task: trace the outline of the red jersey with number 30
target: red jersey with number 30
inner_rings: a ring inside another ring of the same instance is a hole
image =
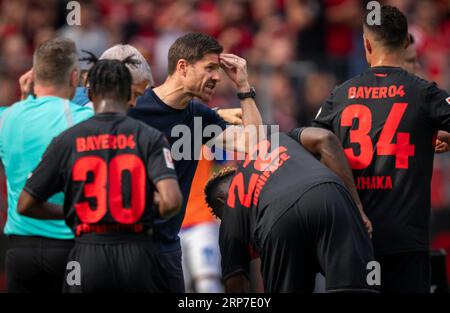
[[[154,219],[153,202],[154,185],[161,179],[177,179],[168,144],[162,133],[138,121],[119,113],[101,113],[67,130],[54,139],[47,149],[40,163],[26,183],[25,190],[37,198],[44,201],[54,194],[61,191],[65,192],[64,210],[67,224],[71,227],[76,235],[88,232],[100,233],[122,231],[141,232],[151,227]]]
[[[436,84],[427,82],[397,67],[375,67],[337,87],[323,104],[316,118],[313,122],[313,126],[326,128],[334,132],[340,139],[354,175],[357,188],[367,214],[374,226],[373,239],[376,254],[386,254],[402,252],[427,250],[429,245],[430,189],[434,151],[435,136],[438,130],[450,131],[450,99],[448,93],[436,87]]]

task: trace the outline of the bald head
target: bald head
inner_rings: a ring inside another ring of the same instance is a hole
[[[130,72],[132,79],[132,83],[131,96],[128,103],[130,107],[136,106],[138,97],[144,93],[147,86],[153,86],[154,82],[150,66],[142,54],[134,47],[130,45],[124,45],[121,44],[114,46],[107,50],[101,55],[100,59],[104,59],[117,60],[122,61],[131,56],[139,62],[136,64],[128,64],[126,65]]]
[[[134,84],[140,84],[144,81],[147,81],[150,86],[154,84],[153,78],[150,66],[142,54],[134,47],[130,45],[125,45],[119,44],[112,47],[107,50],[101,55],[100,59],[105,59],[118,60],[122,61],[131,56],[139,62],[139,64],[135,65],[128,64],[127,66],[130,71],[132,78]]]

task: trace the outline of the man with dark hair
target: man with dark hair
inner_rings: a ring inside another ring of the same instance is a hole
[[[355,202],[360,203],[350,169],[338,140],[331,132],[315,128],[306,128],[291,132],[291,138],[285,134],[276,133],[260,141],[253,149],[237,170],[224,170],[210,180],[205,188],[206,201],[213,211],[221,220],[219,240],[222,258],[222,272],[227,292],[248,292],[248,275],[252,249],[260,255],[265,292],[293,292],[312,293],[314,286],[316,273],[320,271],[326,276],[326,289],[330,292],[368,292],[376,290],[367,283],[367,266],[374,258],[369,236]],[[322,163],[306,150],[314,152]]]
[[[5,110],[0,120],[0,158],[4,166],[8,184],[8,216],[4,231],[10,242],[6,257],[7,290],[11,292],[60,292],[64,277],[67,256],[73,245],[73,233],[63,220],[51,220],[44,221],[21,216],[17,212],[18,198],[28,176],[38,163],[50,141],[64,130],[92,116],[94,112],[89,108],[84,108],[76,105],[69,101],[73,96],[78,83],[79,71],[75,44],[70,39],[56,38],[43,43],[34,53],[33,62],[33,71],[28,74],[34,76],[34,96],[30,96]],[[51,203],[62,204],[64,200],[62,192],[49,199]]]
[[[217,41],[206,35],[201,33],[190,33],[186,35],[178,38],[172,45],[169,50],[168,55],[168,75],[171,76],[176,71],[178,60],[185,59],[188,64],[193,64],[200,60],[207,54],[214,54],[218,55],[222,53],[223,49]]]
[[[160,277],[156,251],[151,236],[154,216],[165,218],[172,216],[179,210],[182,197],[166,140],[162,133],[144,124],[126,116],[131,90],[132,81],[130,72],[126,66],[138,62],[129,57],[122,61],[114,60],[100,60],[91,68],[88,75],[89,93],[96,112],[95,116],[63,132],[52,141],[39,164],[27,182],[19,199],[18,209],[20,213],[30,217],[45,219],[65,218],[67,223],[76,235],[75,244],[67,260],[71,262],[78,262],[81,270],[79,285],[64,284],[64,290],[70,292],[146,292],[167,291],[166,282]],[[52,194],[65,191],[64,207],[44,203]],[[153,191],[159,194],[157,209],[153,204]]]
[[[181,249],[178,235],[183,219],[186,205],[201,149],[201,145],[207,143],[216,138],[217,142],[224,141],[227,145],[237,137],[237,146],[246,147],[246,137],[241,128],[231,126],[220,134],[202,135],[205,128],[211,125],[217,125],[220,130],[224,130],[227,124],[216,112],[197,100],[207,103],[213,95],[215,86],[220,80],[219,70],[222,68],[235,85],[241,102],[243,126],[254,125],[260,125],[262,121],[254,100],[256,91],[249,85],[245,59],[231,54],[223,54],[221,45],[213,38],[207,35],[199,33],[189,33],[176,40],[169,50],[168,65],[169,76],[162,85],[145,91],[144,95],[138,99],[137,106],[129,110],[129,115],[150,125],[163,132],[169,140],[170,146],[183,140],[188,140],[186,151],[183,150],[183,156],[175,156],[175,166],[179,179],[183,196],[183,204],[179,213],[171,219],[165,220],[155,220],[155,236],[156,244],[161,252],[161,265],[173,292],[184,292],[184,287],[181,257]],[[190,138],[180,137],[180,128],[189,130]]]
[[[373,224],[373,239],[375,255],[381,266],[381,286],[383,292],[413,292],[428,293],[430,289],[429,236],[430,208],[430,186],[434,149],[434,137],[439,129],[450,131],[450,97],[447,92],[438,88],[435,83],[428,82],[402,69],[408,44],[408,29],[406,17],[395,7],[381,6],[381,25],[369,25],[367,17],[364,23],[364,45],[370,69],[335,88],[330,97],[323,104],[313,124],[333,131],[340,139],[353,172],[365,212]]]

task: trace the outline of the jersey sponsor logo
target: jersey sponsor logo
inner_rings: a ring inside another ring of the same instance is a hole
[[[356,180],[356,186],[358,190],[390,190],[393,188],[392,177],[390,176],[372,176],[370,177],[357,177]]]
[[[350,87],[348,90],[348,99],[383,99],[399,97],[404,97],[405,95],[404,86],[402,85],[399,86],[393,85],[389,86],[383,87],[367,87],[369,86]]]
[[[137,146],[134,139],[134,135],[127,135],[121,134],[117,135],[103,134],[102,135],[94,136],[80,137],[76,138],[76,148],[77,152],[81,152],[101,150],[106,150],[110,149],[115,150],[120,149],[120,150],[128,148],[133,149]]]
[[[238,199],[241,205],[249,209],[252,204],[256,206],[258,202],[260,194],[271,175],[279,169],[286,161],[290,159],[290,156],[287,152],[287,148],[283,146],[278,146],[270,152],[268,151],[271,144],[268,140],[263,140],[253,148],[252,152],[247,155],[242,167],[245,168],[254,160],[253,164],[254,170],[261,173],[252,173],[246,189],[244,181],[244,176],[242,172],[237,173],[233,179],[230,185],[228,194],[227,205],[232,208],[235,208],[236,197],[235,194],[237,190]]]
[[[76,226],[75,236],[80,236],[81,234],[88,233],[97,233],[118,232],[128,232],[141,233],[144,229],[143,223],[130,224],[132,225],[124,224],[92,224],[82,223]]]
[[[171,169],[175,169],[171,154],[170,150],[166,148],[163,148],[164,157],[166,165],[166,167]]]

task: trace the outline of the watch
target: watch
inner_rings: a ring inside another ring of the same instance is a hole
[[[239,92],[237,93],[237,97],[241,100],[243,100],[247,98],[251,98],[255,99],[256,95],[256,92],[254,87],[252,85],[249,92]]]

